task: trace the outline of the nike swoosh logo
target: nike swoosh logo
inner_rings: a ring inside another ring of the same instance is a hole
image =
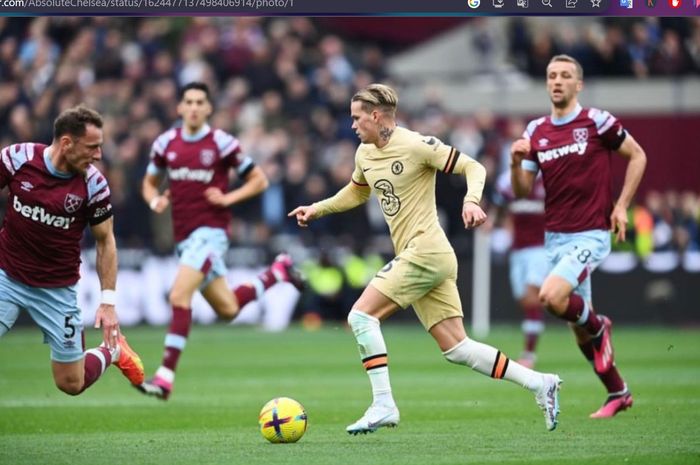
[[[391,415],[391,413],[389,413],[375,422],[368,422],[367,426],[369,427],[367,428],[375,428],[380,426],[380,423]]]
[[[361,170],[364,172],[366,172],[372,169],[373,168],[365,168]]]

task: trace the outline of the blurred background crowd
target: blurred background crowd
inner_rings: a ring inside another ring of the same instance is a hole
[[[170,255],[173,245],[168,215],[154,216],[140,198],[140,185],[154,138],[177,122],[176,108],[180,86],[194,80],[206,82],[212,90],[215,110],[210,123],[239,137],[245,151],[263,168],[272,183],[264,195],[234,208],[233,245],[264,246],[277,243],[340,247],[368,258],[363,267],[371,269],[382,261],[378,254],[389,252],[383,219],[374,202],[346,214],[327,217],[302,231],[285,214],[296,206],[325,198],[349,182],[357,143],[349,115],[349,100],[357,89],[377,80],[397,86],[401,100],[402,76],[389,73],[388,59],[449,29],[468,26],[473,32],[469,48],[487,65],[497,53],[505,53],[505,61],[520,75],[543,81],[546,66],[552,54],[567,53],[580,59],[587,78],[606,77],[648,80],[664,77],[678,78],[700,76],[700,18],[586,18],[573,27],[559,27],[532,18],[453,18],[421,19],[423,26],[410,31],[395,19],[383,18],[377,34],[377,23],[327,18],[72,18],[66,17],[0,18],[0,146],[21,141],[50,142],[53,118],[61,111],[82,102],[100,111],[106,120],[103,170],[109,178],[115,212],[115,230],[120,248],[147,248],[156,254]],[[428,93],[419,108],[399,107],[399,121],[412,129],[436,136],[479,160],[488,168],[490,184],[507,165],[509,144],[522,133],[528,115],[499,114],[494,108],[467,114],[446,110],[444,94]],[[626,245],[642,256],[656,250],[700,250],[700,187],[678,190],[671,181],[666,189],[642,192],[630,214],[633,240]],[[438,202],[442,221],[458,253],[472,242],[460,222],[459,210],[465,187],[460,177],[438,176]],[[309,265],[308,273],[320,273],[335,257],[327,253]],[[337,280],[331,273],[318,280],[332,290]],[[354,272],[360,290],[367,278],[359,267]],[[496,20],[507,34],[498,36],[492,32]],[[488,185],[485,197],[487,203],[493,186]],[[0,195],[0,213],[7,199]],[[547,102],[543,100],[541,113],[547,113]]]

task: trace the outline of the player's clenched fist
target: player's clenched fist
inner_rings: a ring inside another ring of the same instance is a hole
[[[463,208],[462,215],[464,223],[466,229],[474,228],[482,224],[486,221],[487,217],[486,213],[482,210],[480,206],[472,202],[468,201],[464,203]]]
[[[511,149],[511,165],[519,166],[524,156],[530,152],[530,140],[522,138],[517,140],[512,144]]]
[[[317,212],[316,208],[312,204],[307,206],[300,206],[288,213],[288,217],[295,216],[299,226],[304,227],[308,227],[308,222],[316,218]]]

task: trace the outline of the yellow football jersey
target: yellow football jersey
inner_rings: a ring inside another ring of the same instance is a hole
[[[436,172],[440,170],[450,174],[454,170],[459,154],[457,150],[443,143],[435,137],[425,136],[401,127],[396,127],[387,145],[380,149],[373,144],[361,144],[356,151],[355,168],[352,179],[355,184],[369,186],[377,198],[389,228],[394,247],[397,255],[403,251],[409,251],[409,258],[420,264],[420,254],[454,252],[438,220],[435,193]]]

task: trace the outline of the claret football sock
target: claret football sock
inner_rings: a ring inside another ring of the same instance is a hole
[[[560,317],[586,329],[588,334],[595,335],[600,333],[603,327],[602,322],[591,307],[588,304],[580,295],[573,293],[569,296],[569,303],[566,310]]]
[[[626,389],[626,385],[615,364],[613,363],[609,370],[603,373],[595,373],[599,378],[605,387],[609,395],[613,395],[616,393],[624,392]],[[593,365],[594,361],[594,350],[592,341],[588,341],[578,345],[585,358]]]
[[[525,336],[525,341],[524,352],[530,353],[534,356],[539,337],[544,330],[544,311],[541,306],[537,304],[525,308],[525,318],[522,323],[522,330]]]
[[[112,355],[106,347],[96,347],[85,352],[84,359],[84,383],[81,389],[81,393],[84,391],[90,386],[102,375],[112,362]]]
[[[232,290],[241,308],[250,302],[261,298],[265,291],[279,282],[289,282],[299,290],[303,290],[305,284],[304,279],[301,274],[295,267],[292,258],[287,254],[279,254],[274,260],[271,265],[250,282],[241,285]]]
[[[172,321],[165,339],[165,352],[162,363],[162,366],[175,372],[179,358],[186,345],[192,321],[191,309],[175,306],[174,305]]]

